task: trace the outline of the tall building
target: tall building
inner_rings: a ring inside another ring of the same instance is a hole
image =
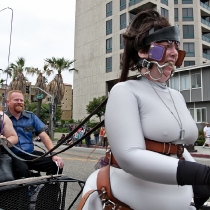
[[[62,114],[61,119],[64,120],[68,120],[72,119],[73,102],[72,100],[73,96],[73,93],[72,86],[73,85],[64,83],[65,87],[65,91],[64,96],[61,102],[61,106]]]
[[[68,120],[72,119],[73,102],[72,100],[73,98],[73,92],[72,85],[70,84],[64,83],[65,87],[65,91],[64,96],[61,102],[61,104],[57,105],[61,107],[62,114],[61,116],[61,120]],[[45,96],[47,97],[43,100],[43,104],[44,103],[48,104],[51,103],[51,98],[50,96]]]
[[[122,34],[132,19],[139,11],[151,8],[158,11],[161,15],[166,17],[172,25],[176,23],[179,27],[181,35],[181,40],[180,49],[186,50],[186,56],[182,66],[178,70],[178,77],[170,83],[170,86],[177,86],[178,91],[184,91],[186,87],[185,83],[191,83],[193,78],[190,74],[189,67],[186,71],[187,66],[195,65],[197,70],[204,66],[207,67],[210,62],[210,0],[119,0],[102,0],[98,1],[86,0],[76,0],[75,35],[74,57],[76,61],[75,68],[79,70],[74,76],[74,92],[73,101],[74,105],[73,116],[74,119],[82,119],[86,115],[86,106],[94,97],[98,97],[104,95],[108,95],[108,93],[119,77],[120,73],[120,58],[123,51]],[[190,96],[189,104],[190,103],[203,99],[196,96],[196,101]],[[182,78],[182,74],[190,76],[186,80]],[[202,76],[200,72],[200,81]],[[210,75],[206,73],[207,78]],[[210,100],[208,97],[204,100]],[[198,68],[199,64],[202,66]],[[192,89],[190,84],[189,88]]]

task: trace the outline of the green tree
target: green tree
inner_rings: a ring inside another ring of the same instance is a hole
[[[2,79],[0,79],[0,86],[3,86],[5,84],[6,80]]]
[[[70,72],[77,69],[71,68],[75,60],[69,61],[71,60],[67,60],[64,58],[59,58],[51,57],[53,58],[49,58],[45,59],[46,64],[50,66],[54,72],[55,69],[57,72],[57,73],[54,78],[48,85],[48,92],[53,95],[54,95],[54,102],[56,106],[61,103],[61,101],[63,98],[65,90],[65,87],[63,81],[62,75],[62,71],[67,70]]]
[[[89,114],[93,112],[106,98],[106,96],[102,96],[97,98],[93,98],[93,100],[88,103],[90,104],[86,105],[86,109],[88,115]],[[100,108],[96,114],[100,121],[101,121],[101,116],[103,116],[105,112],[105,106],[104,106]]]
[[[62,115],[62,111],[60,106],[58,106],[56,110],[55,116],[56,120],[56,121],[60,121]]]
[[[24,75],[23,72],[28,70],[24,67],[25,65],[25,59],[23,57],[19,57],[16,63],[10,63],[9,68],[7,68],[4,72],[4,73],[8,73],[9,77],[12,77],[12,80],[9,86],[9,91],[12,90],[20,90],[24,95],[26,88],[26,83],[27,79]]]
[[[42,104],[41,107],[40,113],[40,117],[39,118],[46,124],[49,120],[50,122],[50,113],[49,104]],[[35,114],[36,114],[37,104],[37,102],[29,103],[26,101],[25,102],[25,106],[26,110],[33,112]],[[56,120],[60,120],[62,113],[61,109],[62,108],[58,107],[55,114],[56,118]]]
[[[45,64],[42,71],[37,68],[31,67],[27,67],[26,70],[27,70],[27,74],[29,74],[33,76],[35,73],[38,76],[36,80],[36,82],[35,86],[40,88],[45,91],[46,91],[46,84],[47,80],[44,74],[49,77],[49,76],[54,72],[47,67],[49,66]],[[36,114],[39,118],[40,117],[42,101],[47,95],[47,94],[40,90],[41,89],[35,88],[35,95],[42,94],[43,96],[43,98],[39,98],[38,101],[37,105]]]

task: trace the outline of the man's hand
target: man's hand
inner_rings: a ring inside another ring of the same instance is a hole
[[[63,161],[61,157],[55,155],[55,156],[52,157],[52,160],[58,165],[60,169],[62,169],[64,165]]]
[[[51,150],[54,146],[52,143],[51,139],[49,137],[46,133],[45,131],[41,133],[40,132],[39,137],[40,137],[42,142],[44,143],[45,147],[49,150]],[[52,156],[52,158],[53,162],[54,162],[58,165],[60,169],[62,169],[64,165],[62,158],[61,158],[56,155],[54,156]]]

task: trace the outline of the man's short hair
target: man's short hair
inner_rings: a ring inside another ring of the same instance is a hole
[[[7,100],[9,100],[11,97],[12,93],[13,93],[15,92],[20,93],[24,96],[22,92],[19,90],[12,90],[8,92],[7,96]]]

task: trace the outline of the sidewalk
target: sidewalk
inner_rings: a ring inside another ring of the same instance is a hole
[[[204,148],[201,146],[194,146],[194,148],[196,152],[190,152],[190,153],[193,157],[208,158],[210,159],[210,148],[206,147]],[[61,133],[56,133],[54,134],[54,138],[60,139],[59,138],[61,137]],[[105,149],[105,147],[99,146],[96,147],[102,149],[106,150]],[[91,148],[95,148],[95,145],[90,145]],[[82,147],[86,147],[86,145],[84,144],[82,144]],[[69,133],[64,133],[67,134]]]
[[[196,152],[190,152],[190,153],[193,157],[208,158],[210,159],[210,148],[206,147],[204,148],[201,146],[196,146],[194,147],[195,151]],[[97,146],[98,150],[100,147],[100,149],[104,149],[105,151],[105,147],[99,146]],[[91,148],[95,148],[95,145],[90,145]],[[84,144],[82,144],[82,147],[86,147],[86,145]]]
[[[196,148],[194,149],[198,151],[196,152],[190,152],[190,154],[194,157],[206,158],[210,158],[210,148],[206,147],[204,148],[201,146],[197,146],[193,147]]]
[[[206,147],[204,148],[201,146],[196,146],[194,147],[195,151],[196,152],[190,152],[190,153],[193,157],[208,158],[210,159],[210,148]],[[105,147],[99,146],[97,146],[97,149],[104,149],[105,151]],[[95,145],[90,145],[90,148],[95,148]],[[80,145],[83,147],[86,147],[86,145],[84,144]]]

